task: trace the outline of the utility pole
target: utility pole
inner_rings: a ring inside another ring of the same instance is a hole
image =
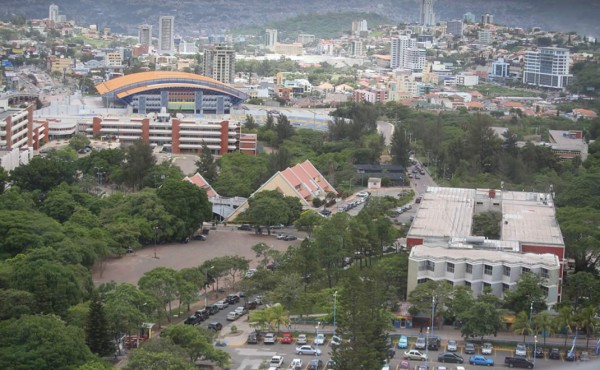
[[[339,292],[335,291],[333,297],[334,295],[334,303],[333,314],[334,336],[336,333],[336,312],[337,294]]]
[[[154,226],[153,228],[155,233],[154,254],[154,258],[157,259],[158,259],[157,252],[157,235],[159,228],[158,226]]]

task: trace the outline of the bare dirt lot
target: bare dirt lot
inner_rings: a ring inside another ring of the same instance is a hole
[[[229,226],[218,230],[211,230],[207,241],[198,241],[192,240],[186,244],[179,243],[160,245],[156,248],[157,259],[154,258],[154,246],[149,246],[130,255],[110,260],[104,263],[103,270],[98,266],[94,269],[93,280],[96,285],[112,281],[136,284],[140,277],[146,272],[158,267],[168,267],[179,270],[183,268],[199,266],[205,261],[219,256],[238,255],[251,260],[250,266],[257,266],[256,256],[250,248],[254,245],[262,242],[278,250],[285,251],[289,245],[298,245],[301,240],[289,241],[277,240],[275,236],[256,235],[252,232],[238,231]],[[290,233],[289,229],[284,233]]]

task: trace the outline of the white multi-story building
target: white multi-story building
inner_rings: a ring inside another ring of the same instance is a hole
[[[147,46],[151,46],[152,42],[152,26],[148,24],[143,24],[138,27],[138,42],[142,45]]]
[[[493,35],[492,31],[489,31],[486,30],[482,31],[478,31],[478,43],[482,45],[487,45],[491,44],[493,39]]]
[[[402,35],[396,38],[392,38],[391,42],[390,55],[390,68],[394,69],[397,68],[405,68],[406,62],[406,50],[416,48],[416,39],[412,38],[408,35]]]
[[[509,77],[510,75],[510,63],[507,63],[504,58],[498,58],[498,60],[492,63],[491,70],[489,74],[489,78],[493,80],[494,79],[504,79]]]
[[[410,251],[407,287],[409,293],[418,285],[429,280],[447,281],[454,286],[465,286],[471,289],[474,295],[482,294],[484,288],[490,288],[495,295],[502,297],[505,291],[513,289],[522,274],[529,271],[538,274],[544,279],[542,286],[546,293],[546,303],[550,306],[560,301],[560,288],[565,248],[560,228],[558,224],[551,194],[544,193],[516,192],[492,189],[472,189],[429,187],[423,197],[407,236],[407,247]],[[495,212],[501,215],[499,239],[495,240],[472,234],[473,217],[484,212]]]
[[[179,45],[179,54],[189,55],[198,53],[198,47],[197,47],[195,42],[193,41],[188,42],[186,41],[182,41]]]
[[[406,50],[405,57],[404,68],[408,68],[414,72],[422,72],[426,62],[426,50],[417,48],[411,48]]]
[[[53,22],[58,22],[59,20],[59,9],[58,5],[54,4],[51,4],[49,7],[49,20]]]
[[[573,77],[569,72],[570,62],[570,53],[568,49],[553,47],[542,47],[535,51],[527,51],[525,55],[523,73],[523,83],[540,87],[555,88],[562,89],[569,85]]]
[[[218,44],[211,48],[204,49],[203,70],[203,74],[223,83],[229,84],[233,84],[235,76],[235,63],[236,55],[234,49],[224,44]]]
[[[435,14],[433,8],[433,0],[421,0],[420,19],[420,24],[423,26],[435,26]]]
[[[121,53],[117,52],[107,52],[105,55],[105,66],[108,67],[118,67],[122,66],[122,57]]]
[[[174,53],[175,49],[174,34],[174,16],[161,16],[159,19],[159,30],[158,51],[159,53],[170,54]]]
[[[265,47],[270,49],[274,48],[276,44],[278,41],[278,33],[277,29],[266,29],[265,32]]]
[[[365,55],[366,54],[363,46],[363,42],[360,40],[353,40],[351,44],[351,55],[357,57],[361,57]]]
[[[354,20],[352,23],[352,34],[357,35],[361,33],[362,32],[367,32],[368,30],[367,20],[362,19],[364,20]]]
[[[300,33],[297,37],[297,42],[302,44],[304,45],[309,44],[315,41],[315,35],[311,34]]]

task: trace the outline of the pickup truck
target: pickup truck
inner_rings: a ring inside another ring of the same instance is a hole
[[[504,363],[510,367],[525,368],[532,369],[535,365],[530,361],[525,358],[521,357],[505,357],[505,359]]]
[[[301,359],[296,358],[292,360],[288,367],[288,370],[298,370],[302,369],[303,365],[303,363]]]
[[[284,358],[285,357],[281,356],[276,355],[272,357],[269,363],[269,366],[279,368],[283,366]]]

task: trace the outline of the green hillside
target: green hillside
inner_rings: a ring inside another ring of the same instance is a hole
[[[328,38],[340,36],[345,32],[349,33],[351,30],[352,21],[366,19],[370,30],[371,30],[382,24],[393,24],[396,22],[375,13],[345,12],[343,13],[309,14],[287,19],[287,20],[268,23],[261,26],[245,27],[235,30],[234,34],[258,35],[262,35],[267,28],[274,28],[278,30],[279,38],[282,42],[285,38],[295,39],[299,33],[306,33],[313,34],[318,38]]]

